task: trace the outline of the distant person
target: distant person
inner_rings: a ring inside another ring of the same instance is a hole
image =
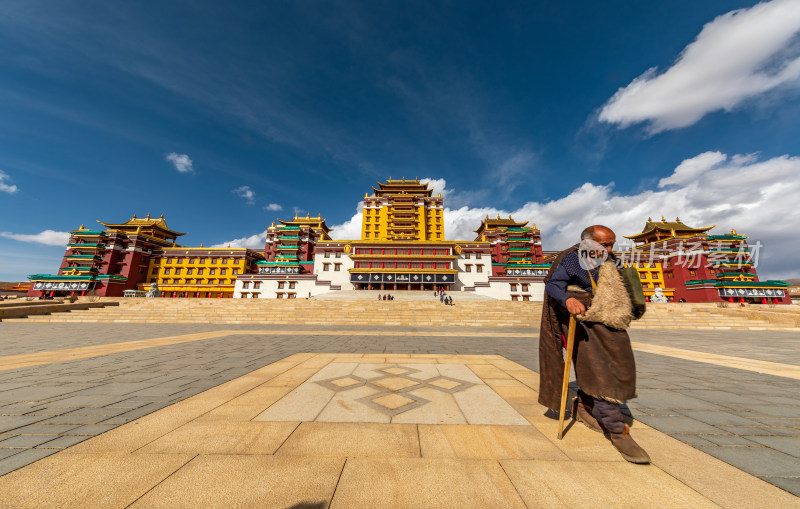
[[[382,300],[381,294],[378,294],[378,299],[379,301]]]
[[[444,297],[443,293],[440,293],[440,303],[444,303]]]

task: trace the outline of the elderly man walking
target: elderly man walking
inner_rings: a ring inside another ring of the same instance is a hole
[[[540,374],[539,402],[554,411],[559,411],[564,362],[562,349],[567,333],[570,313],[578,319],[572,360],[579,389],[578,396],[573,402],[573,416],[594,431],[605,432],[613,445],[627,461],[643,464],[651,462],[649,456],[632,438],[619,406],[636,395],[636,370],[630,339],[625,330],[634,316],[630,298],[617,269],[612,249],[616,239],[613,231],[605,226],[595,225],[587,228],[581,233],[581,243],[559,253],[545,280],[545,292],[539,344]]]

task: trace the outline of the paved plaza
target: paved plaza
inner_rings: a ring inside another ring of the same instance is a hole
[[[800,349],[795,332],[631,330],[637,362],[639,397],[628,404],[633,420],[633,434],[654,459],[650,467],[625,463],[604,437],[575,422],[560,441],[556,439],[557,424],[537,402],[538,379],[537,330],[517,328],[406,327],[36,323],[0,323],[0,505],[12,507],[83,506],[124,507],[242,505],[277,507],[501,507],[578,506],[591,494],[593,504],[651,507],[800,507]]]

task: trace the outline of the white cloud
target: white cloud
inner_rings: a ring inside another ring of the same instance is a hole
[[[446,179],[438,179],[424,178],[420,179],[420,183],[424,184],[428,184],[433,190],[433,195],[436,196],[440,193],[445,200],[448,195],[454,191],[453,189],[446,189]]]
[[[0,232],[0,237],[3,237],[23,242],[30,242],[48,245],[65,247],[68,241],[70,234],[69,232],[62,232],[50,230],[46,230],[36,234],[16,234],[9,232]]]
[[[10,179],[8,175],[2,171],[0,171],[0,192],[4,192],[12,194],[18,191],[18,187],[15,185],[6,184],[5,180]]]
[[[653,67],[618,91],[604,106],[598,116],[601,121],[625,127],[642,122],[648,122],[648,132],[653,133],[692,125],[708,113],[719,110],[729,111],[747,99],[800,79],[800,59],[797,46],[791,46],[800,28],[800,0],[773,0],[745,9],[734,10],[718,17],[704,26],[697,38],[684,49],[672,67],[660,74]]]
[[[181,173],[190,173],[194,172],[193,163],[187,154],[178,154],[173,152],[166,156],[166,160],[172,163],[177,171]]]
[[[331,238],[339,240],[346,240],[361,239],[361,232],[363,212],[363,202],[358,202],[356,209],[356,213],[348,220],[341,224],[330,226],[331,230]]]
[[[275,203],[271,203],[264,207],[265,210],[274,211],[279,211],[283,209],[283,207],[279,204]]]
[[[255,192],[248,186],[242,186],[235,189],[234,188],[233,193],[238,195],[246,200],[247,204],[251,205],[255,203]]]
[[[727,156],[717,151],[718,152],[706,152],[690,159],[685,160],[674,170],[673,174],[659,181],[658,186],[663,187],[670,185],[678,185],[687,184],[697,179],[701,175],[726,160]],[[737,161],[747,159],[736,155]]]
[[[233,240],[213,245],[212,248],[224,248],[229,246],[233,248],[248,248],[256,250],[263,250],[265,246],[267,230],[265,230],[261,233],[246,237],[238,238]]]

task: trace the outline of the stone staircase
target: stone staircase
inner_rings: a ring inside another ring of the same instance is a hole
[[[539,327],[541,313],[541,302],[482,301],[458,300],[458,294],[454,294],[455,306],[446,306],[434,300],[432,294],[428,300],[405,300],[383,301],[342,299],[331,300],[189,299],[121,299],[119,307],[90,309],[6,321],[44,322],[115,323],[210,323],[214,324],[400,326],[427,327]],[[681,304],[650,305],[646,316],[632,324],[632,329],[750,330],[767,330],[800,331],[800,327],[784,323],[777,323],[755,317],[743,310],[721,309],[712,306]]]

